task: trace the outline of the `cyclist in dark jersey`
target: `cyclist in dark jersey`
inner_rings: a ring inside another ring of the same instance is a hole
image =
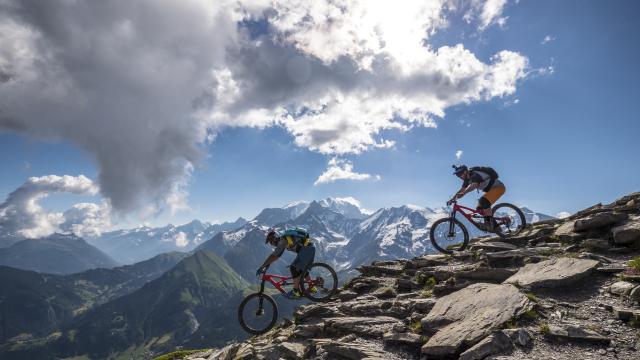
[[[286,296],[293,299],[300,298],[302,294],[299,283],[301,274],[313,263],[315,255],[315,248],[311,242],[308,233],[303,229],[296,228],[292,229],[287,229],[282,235],[274,230],[270,230],[267,235],[265,242],[275,247],[273,253],[265,260],[263,264],[256,272],[258,274],[263,273],[267,266],[279,259],[285,250],[296,252],[297,256],[289,267],[293,279],[294,287]],[[314,291],[313,287],[310,291]]]
[[[454,174],[463,180],[462,188],[454,195],[451,201],[461,198],[468,193],[476,189],[484,191],[483,196],[479,198],[477,208],[480,213],[484,216],[485,224],[487,230],[492,230],[495,225],[491,207],[506,191],[505,185],[497,178],[497,174],[490,168],[484,168],[493,171],[494,177],[489,172],[480,170],[482,168],[476,167],[468,168],[464,164],[455,168]]]

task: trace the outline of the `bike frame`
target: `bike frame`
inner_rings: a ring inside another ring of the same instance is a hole
[[[269,282],[281,293],[287,293],[283,286],[294,285],[293,281],[289,282],[289,280],[293,280],[293,276],[285,276],[273,274],[268,274],[264,273],[261,278],[260,293],[264,292],[265,282]],[[303,281],[307,281],[306,279]]]
[[[294,278],[290,276],[284,276],[272,274],[268,274],[264,273],[261,278],[261,285],[260,292],[264,292],[264,286],[267,281],[273,285],[279,292],[284,293],[286,292],[283,287],[289,285],[293,285],[293,281],[289,282],[287,281]]]
[[[484,229],[474,220],[474,215],[479,215],[482,217],[484,217],[478,210],[467,207],[466,206],[458,205],[455,200],[453,203],[453,208],[451,213],[450,218],[455,219],[456,213],[460,213],[471,223],[479,229],[482,230]],[[503,217],[493,217],[499,223],[507,223],[510,219]],[[450,234],[454,231],[453,227],[453,223],[451,223]]]

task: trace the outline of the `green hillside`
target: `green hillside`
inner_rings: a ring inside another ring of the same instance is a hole
[[[60,337],[46,346],[61,357],[67,357],[87,354],[92,358],[106,358],[125,351],[148,349],[161,351],[172,348],[188,340],[198,329],[202,322],[219,324],[220,329],[224,326],[227,330],[219,332],[220,338],[215,340],[221,345],[241,334],[239,328],[235,332],[230,324],[236,324],[235,309],[243,291],[249,285],[219,257],[209,251],[199,251],[185,259],[165,274],[132,293],[90,310],[67,329]]]
[[[66,327],[91,308],[138,290],[146,283],[157,278],[170,269],[188,255],[184,253],[174,252],[160,255],[143,262],[111,269],[95,269],[71,275],[54,275],[0,266],[0,358],[5,359],[6,355],[12,358],[44,358],[38,351],[45,350],[42,345],[51,342],[61,335],[60,330]]]

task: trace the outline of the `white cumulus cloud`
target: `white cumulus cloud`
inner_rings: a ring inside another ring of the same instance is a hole
[[[561,219],[568,217],[572,214],[571,213],[564,211],[557,213],[555,217]]]
[[[368,150],[393,147],[395,143],[383,135],[389,131],[406,132],[418,127],[436,127],[450,107],[512,95],[527,74],[528,60],[523,54],[505,49],[483,62],[460,42],[434,48],[430,37],[450,25],[448,18],[465,15],[478,22],[480,29],[503,22],[504,0],[474,0],[469,6],[454,0],[371,1],[363,0],[272,1],[254,0],[187,1],[181,0],[124,2],[112,0],[90,2],[6,0],[0,3],[0,128],[36,137],[68,140],[92,155],[96,162],[101,193],[118,213],[136,210],[151,215],[167,207],[174,211],[188,208],[188,181],[202,158],[206,142],[215,140],[216,133],[229,126],[286,128],[298,146],[330,156],[358,154]],[[369,174],[354,173],[350,162],[332,164],[318,180],[342,176],[358,179]]]
[[[462,155],[463,155],[463,151],[462,150],[458,150],[455,152],[455,156],[457,160],[460,160]]]
[[[109,224],[109,220],[104,219],[108,217],[109,205],[83,204],[78,204],[66,212],[62,213],[49,211],[41,207],[39,201],[46,197],[51,193],[69,193],[81,195],[95,195],[98,191],[98,186],[91,180],[83,175],[77,176],[62,176],[51,175],[39,177],[31,177],[21,186],[10,194],[0,206],[0,229],[2,233],[21,236],[27,238],[36,238],[49,235],[54,232],[62,230],[61,226],[66,230],[76,232],[80,235],[99,233],[98,229]]]
[[[370,175],[372,174],[354,172],[352,163],[343,159],[333,158],[328,162],[328,167],[324,173],[319,176],[313,185],[319,185],[334,182],[340,180],[347,180],[360,181],[372,179],[375,180],[379,180],[382,178],[378,175]]]

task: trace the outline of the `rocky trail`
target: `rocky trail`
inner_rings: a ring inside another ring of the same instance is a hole
[[[489,237],[474,239],[468,250],[451,255],[427,255],[408,260],[376,262],[360,268],[360,275],[348,282],[330,302],[300,306],[291,321],[287,321],[265,334],[218,349],[207,350],[185,357],[190,360],[239,359],[499,359],[640,359],[640,259],[634,271],[629,262],[640,255],[640,193],[634,193],[607,205],[598,204],[564,219],[550,220],[533,224],[517,237],[508,239]]]

